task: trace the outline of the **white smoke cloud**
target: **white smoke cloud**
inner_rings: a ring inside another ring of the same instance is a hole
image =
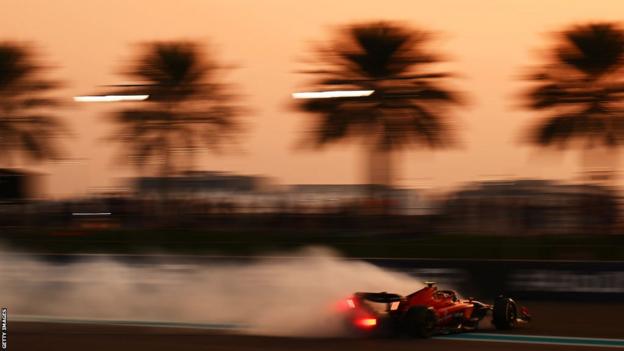
[[[165,259],[158,263],[142,264],[125,264],[106,257],[70,264],[53,264],[22,256],[0,254],[0,305],[8,307],[13,315],[39,315],[74,318],[240,324],[246,326],[246,332],[257,334],[292,336],[322,336],[337,335],[342,332],[342,320],[333,308],[338,301],[357,291],[385,291],[405,294],[421,288],[421,281],[407,275],[389,271],[362,261],[341,259],[335,252],[321,248],[310,248],[288,255],[298,259],[260,258],[252,261],[211,263],[174,263]]]

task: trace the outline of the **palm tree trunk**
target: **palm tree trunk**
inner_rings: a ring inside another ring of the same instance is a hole
[[[370,143],[365,146],[365,171],[368,190],[368,196],[374,203],[372,210],[376,213],[381,214],[389,214],[391,206],[389,195],[389,190],[393,184],[393,152],[386,150],[380,150],[376,144]]]
[[[160,176],[162,180],[162,195],[161,193],[162,200],[166,201],[170,200],[172,191],[171,186],[172,169],[172,165],[170,145],[167,139],[164,149],[162,162],[160,172]]]
[[[374,145],[367,145],[366,154],[366,180],[367,184],[376,186],[387,187],[391,187],[393,183],[393,155],[391,151],[381,150]]]

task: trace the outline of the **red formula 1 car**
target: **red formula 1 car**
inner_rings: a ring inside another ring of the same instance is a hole
[[[427,338],[433,334],[459,332],[476,330],[481,320],[490,315],[494,326],[500,330],[506,330],[513,329],[519,323],[526,323],[530,321],[531,317],[525,307],[519,307],[514,300],[500,295],[493,304],[488,304],[471,299],[462,299],[454,290],[439,290],[435,283],[427,282],[427,286],[409,295],[405,296],[383,292],[379,293],[363,292],[356,293],[345,301],[343,310],[346,314],[348,324],[354,331],[371,335],[381,335],[406,334],[415,337]]]

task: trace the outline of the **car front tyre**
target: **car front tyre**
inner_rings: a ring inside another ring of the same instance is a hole
[[[497,330],[509,330],[514,328],[516,324],[517,314],[517,307],[515,303],[512,299],[504,297],[500,297],[496,299],[493,309],[493,319],[492,321]]]

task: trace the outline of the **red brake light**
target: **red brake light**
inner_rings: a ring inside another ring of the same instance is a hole
[[[377,325],[377,320],[374,318],[361,318],[363,319],[356,320],[356,325],[357,325],[364,328],[369,328],[373,327]]]

